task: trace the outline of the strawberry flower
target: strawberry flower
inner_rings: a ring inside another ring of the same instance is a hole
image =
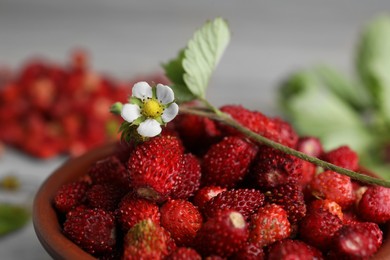
[[[138,125],[137,131],[141,136],[148,137],[154,137],[162,132],[161,125],[164,125],[174,119],[178,113],[179,108],[177,104],[173,102],[174,100],[174,92],[170,87],[159,83],[154,89],[146,82],[139,82],[133,85],[132,95],[127,104],[123,105],[121,113],[122,118],[133,125]]]

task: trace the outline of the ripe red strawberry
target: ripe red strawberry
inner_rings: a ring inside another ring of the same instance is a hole
[[[313,246],[322,250],[326,250],[329,248],[332,239],[337,230],[341,228],[343,223],[341,219],[336,215],[335,215],[328,210],[324,210],[312,210],[308,211],[305,217],[301,221],[299,225],[299,237],[305,242]]]
[[[359,166],[359,159],[357,153],[347,146],[341,146],[337,148],[323,154],[322,158],[326,161],[335,165],[354,171],[358,170]]]
[[[377,224],[368,222],[363,223],[355,223],[351,225],[346,225],[339,229],[334,236],[332,243],[332,251],[333,255],[337,257],[337,259],[367,259],[373,255],[380,247],[382,243],[382,238],[383,234]]]
[[[126,231],[133,227],[134,225],[143,220],[149,219],[158,224],[160,224],[160,214],[158,205],[148,200],[141,198],[137,198],[134,194],[130,193],[121,199],[116,212],[116,217],[122,229],[122,230]]]
[[[131,185],[138,196],[157,202],[163,202],[169,197],[176,186],[176,182],[178,179],[183,149],[178,139],[172,136],[158,136],[140,144],[136,147],[130,156],[128,163],[128,168],[130,177]]]
[[[187,199],[190,197],[192,197],[199,188],[201,179],[201,167],[198,159],[192,154],[188,153],[183,155],[181,162],[181,166],[178,178],[174,189],[172,192],[171,197],[177,199]]]
[[[96,254],[108,252],[111,252],[116,243],[116,237],[115,220],[113,216],[101,209],[78,208],[74,211],[69,212],[63,226],[63,231],[66,236],[86,251],[92,254]]]
[[[200,228],[195,239],[195,248],[204,256],[217,255],[221,257],[228,257],[243,248],[248,237],[248,229],[247,224],[242,214],[236,211],[230,210],[223,210],[213,217],[208,219]]]
[[[251,171],[251,176],[257,185],[261,188],[270,188],[275,187],[282,184],[288,183],[293,181],[296,182],[300,180],[302,176],[301,167],[301,160],[293,156],[284,153],[280,151],[270,147],[266,146],[261,146],[259,150]]]
[[[323,153],[323,147],[321,142],[318,138],[310,136],[306,136],[304,137],[300,137],[297,144],[296,149],[297,150],[306,154],[313,157],[318,157],[319,159]]]
[[[261,260],[265,259],[265,256],[263,248],[253,243],[249,243],[247,242],[244,247],[229,258],[229,259],[236,260]]]
[[[323,199],[316,199],[311,202],[308,208],[308,211],[328,211],[334,215],[336,215],[339,219],[343,220],[343,212],[341,206],[336,203],[336,202],[326,199],[322,200]]]
[[[250,225],[249,242],[253,243],[261,247],[269,245],[279,240],[284,239],[289,237],[291,233],[291,228],[287,213],[282,207],[276,204],[269,204],[265,206],[260,208],[259,208],[257,212],[251,216]]]
[[[162,259],[170,254],[175,249],[175,245],[168,232],[163,228],[149,219],[140,222],[133,226],[127,233],[124,238],[124,251],[122,259],[127,260],[150,259]]]
[[[327,199],[334,201],[338,204],[344,209],[345,209],[352,205],[355,199],[355,195],[353,189],[352,183],[349,177],[337,173],[332,171],[325,171],[315,176],[309,186],[309,189],[314,196],[318,198]]]
[[[228,189],[217,186],[204,186],[197,191],[193,199],[193,203],[202,211],[205,204],[211,199],[220,193],[227,190]]]
[[[275,141],[294,148],[298,140],[298,136],[289,124],[277,118],[273,119],[268,117],[261,113],[256,111],[251,111],[241,106],[235,105],[227,105],[220,108],[220,110],[228,114],[242,125],[256,133]],[[233,128],[222,125],[220,127],[222,132],[229,135],[236,135],[241,136],[243,135]]]
[[[287,212],[290,223],[296,223],[304,217],[306,213],[306,205],[304,199],[304,195],[299,185],[292,183],[287,183],[289,184],[284,184],[268,190],[264,193],[267,202],[277,204],[283,207],[283,209]]]
[[[297,240],[286,239],[277,242],[271,245],[268,251],[268,259],[271,260],[291,259],[308,260],[314,260],[312,259],[320,260],[324,259],[321,252],[317,249],[301,241]]]
[[[88,205],[92,208],[99,208],[108,211],[114,211],[117,207],[118,204],[121,199],[128,191],[123,189],[117,187],[117,186],[110,183],[106,183],[104,184],[98,184],[92,185],[90,189],[87,191],[86,196]]]
[[[239,212],[243,215],[245,219],[248,219],[250,215],[254,213],[257,209],[263,205],[264,201],[264,195],[260,191],[253,189],[232,189],[220,193],[216,196],[209,200],[204,206],[203,211],[204,215],[208,218],[215,216],[220,210],[231,209]]]
[[[69,212],[73,208],[81,204],[85,201],[86,197],[86,193],[89,188],[89,184],[84,181],[77,181],[62,185],[58,190],[54,198],[54,205],[57,210],[63,213]]]
[[[374,222],[379,224],[384,223],[390,220],[390,189],[385,187],[377,186],[370,186],[363,195],[358,205],[358,215],[364,219],[368,221]]]
[[[205,152],[208,147],[219,139],[220,133],[219,129],[217,127],[215,122],[207,118],[195,115],[185,114],[181,114],[176,117],[174,122],[175,128],[178,132],[185,146],[188,150],[197,154],[201,154]]]
[[[124,164],[120,161],[118,157],[114,156],[110,156],[98,161],[94,165],[89,168],[88,174],[94,184],[102,184],[109,183],[113,185],[118,185],[116,186],[121,187],[124,189],[129,189],[130,185],[129,175],[126,169]]]
[[[201,256],[195,249],[187,247],[179,247],[167,257],[166,260],[201,260],[202,258]]]
[[[239,182],[244,178],[248,171],[251,163],[257,152],[257,146],[238,137],[230,136],[225,138],[217,144],[212,145],[203,158],[202,171],[203,169],[202,180],[205,185],[213,185],[230,188],[234,187]]]
[[[171,236],[175,241],[178,246],[190,246],[195,237],[197,232],[200,228],[202,224],[202,216],[198,209],[190,202],[185,200],[169,200],[164,204],[163,204],[160,210],[161,216],[161,224],[166,230],[170,232]]]

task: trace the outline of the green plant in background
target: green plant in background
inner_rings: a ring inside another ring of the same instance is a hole
[[[358,42],[355,55],[356,78],[349,78],[336,70],[328,66],[317,66],[292,73],[281,84],[278,95],[281,108],[287,119],[291,122],[301,135],[309,135],[319,137],[327,150],[346,144],[358,152],[361,159],[361,164],[375,171],[384,177],[390,177],[390,15],[382,15],[375,18],[364,27]]]

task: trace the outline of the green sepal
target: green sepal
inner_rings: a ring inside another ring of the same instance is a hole
[[[121,102],[117,102],[113,104],[110,108],[110,112],[117,115],[121,115],[122,107],[123,109],[123,104]]]
[[[128,100],[130,104],[134,104],[139,106],[140,107],[144,106],[143,105],[142,99],[141,101],[139,98],[131,96],[130,98],[129,96],[129,100]]]

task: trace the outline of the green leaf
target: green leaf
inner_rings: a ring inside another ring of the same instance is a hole
[[[0,204],[0,236],[16,230],[22,227],[28,222],[30,215],[28,211],[24,208],[20,206],[18,206],[2,203],[4,204]]]
[[[325,65],[314,67],[314,71],[317,75],[319,79],[328,90],[333,92],[337,96],[358,111],[362,111],[370,107],[370,100],[367,92],[362,85],[347,78],[336,70],[330,67]]]
[[[219,62],[230,40],[230,31],[227,22],[221,18],[216,18],[215,20],[206,22],[204,26],[195,32],[193,37],[189,42],[187,47],[184,51],[184,58],[182,63],[185,73],[183,76],[184,82],[192,94],[197,97],[204,99],[206,90],[208,86],[211,76]]]
[[[390,40],[390,17],[387,15],[382,15],[373,20],[366,26],[362,32],[360,41],[357,50],[356,64],[359,75],[372,99],[374,107],[381,113],[388,122],[390,122]]]
[[[315,136],[319,137],[327,149],[334,148],[340,145],[349,145],[354,149],[361,151],[368,147],[373,141],[372,136],[366,128],[358,113],[330,91],[326,91],[321,81],[313,71],[301,71],[290,76],[282,85],[280,91],[280,100],[281,106],[284,112],[300,134]]]

